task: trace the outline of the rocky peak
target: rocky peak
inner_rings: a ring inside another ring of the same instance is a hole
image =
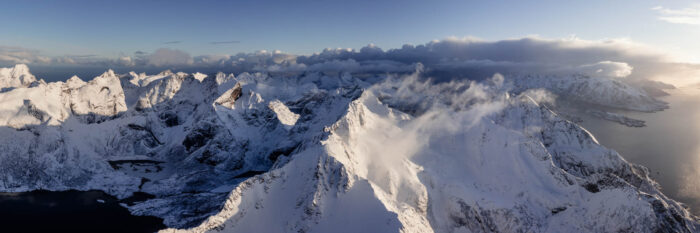
[[[21,87],[25,87],[29,86],[33,82],[37,81],[34,75],[31,74],[27,65],[23,64],[18,64],[11,68],[0,68],[0,88]]]

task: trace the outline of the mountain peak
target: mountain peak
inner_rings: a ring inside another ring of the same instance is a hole
[[[13,68],[14,72],[22,74],[28,74],[29,72],[29,67],[25,64],[16,64]]]
[[[108,69],[108,70],[104,72],[104,73],[99,76],[98,77],[98,78],[107,77],[115,77],[117,76],[113,70],[112,69]]]
[[[198,72],[197,72],[193,74],[193,77],[199,81],[202,82],[206,77],[207,79],[208,75]]]
[[[82,86],[86,84],[86,82],[82,80],[82,79],[75,75],[74,75],[66,81],[66,84],[71,88],[76,88]]]
[[[24,64],[17,64],[11,68],[0,68],[0,88],[9,87],[25,87],[29,86],[32,82],[37,81],[35,77],[29,71],[29,67]]]
[[[158,75],[165,76],[171,75],[175,74],[169,69],[166,69],[168,70],[161,71]]]

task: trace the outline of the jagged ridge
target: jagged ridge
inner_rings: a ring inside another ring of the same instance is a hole
[[[645,168],[627,163],[615,152],[599,145],[591,135],[577,125],[562,119],[524,94],[511,97],[508,85],[498,78],[480,83],[458,82],[439,84],[418,81],[415,76],[398,79],[378,78],[375,84],[347,75],[332,77],[312,73],[296,77],[271,77],[261,73],[233,75],[219,74],[209,77],[167,71],[153,76],[133,73],[119,76],[110,71],[87,83],[76,77],[67,81],[20,86],[0,94],[4,127],[0,127],[0,189],[4,191],[98,189],[123,198],[137,192],[145,192],[155,197],[126,205],[134,214],[161,216],[168,226],[188,231],[363,232],[448,232],[465,230],[474,232],[515,231],[557,232],[653,232],[696,232],[698,227],[696,220],[678,203],[665,197],[649,177]]]

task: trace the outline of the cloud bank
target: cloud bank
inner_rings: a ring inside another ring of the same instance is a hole
[[[489,77],[495,73],[510,74],[583,74],[593,76],[615,78],[667,80],[671,78],[698,76],[699,65],[679,62],[674,57],[648,46],[627,40],[615,40],[593,41],[575,38],[561,39],[546,39],[534,37],[525,38],[494,41],[488,41],[471,38],[451,38],[433,41],[420,45],[405,45],[400,48],[385,50],[371,44],[358,50],[341,48],[335,49],[328,48],[318,53],[304,56],[290,54],[279,51],[260,51],[253,53],[241,53],[233,55],[210,55],[192,56],[186,52],[174,49],[161,48],[153,52],[136,51],[132,56],[125,56],[114,59],[95,57],[60,57],[50,58],[39,55],[39,51],[10,47],[0,47],[0,63],[74,64],[115,67],[157,67],[200,69],[204,71],[249,72],[256,71],[276,73],[295,72],[374,72],[391,73],[412,72],[419,66],[423,67],[428,75],[449,79],[460,78],[481,79]]]
[[[38,50],[33,50],[20,47],[0,46],[0,62],[11,63],[48,63],[52,61],[52,59],[48,57],[40,56]]]

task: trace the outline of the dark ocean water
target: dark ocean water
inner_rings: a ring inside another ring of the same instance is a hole
[[[700,89],[689,87],[670,91],[671,96],[660,98],[670,104],[670,109],[654,113],[646,113],[617,111],[629,117],[646,121],[646,127],[638,128],[627,127],[619,124],[587,116],[581,115],[584,121],[581,125],[592,133],[600,143],[619,152],[627,160],[649,168],[652,178],[661,185],[663,194],[689,205],[694,215],[700,215]]]
[[[0,232],[128,232],[132,233],[143,232],[155,232],[165,227],[160,219],[155,217],[130,215],[127,209],[119,205],[120,201],[113,197],[108,195],[101,191],[63,191],[59,192],[43,191],[34,191],[21,193],[0,193]]]

